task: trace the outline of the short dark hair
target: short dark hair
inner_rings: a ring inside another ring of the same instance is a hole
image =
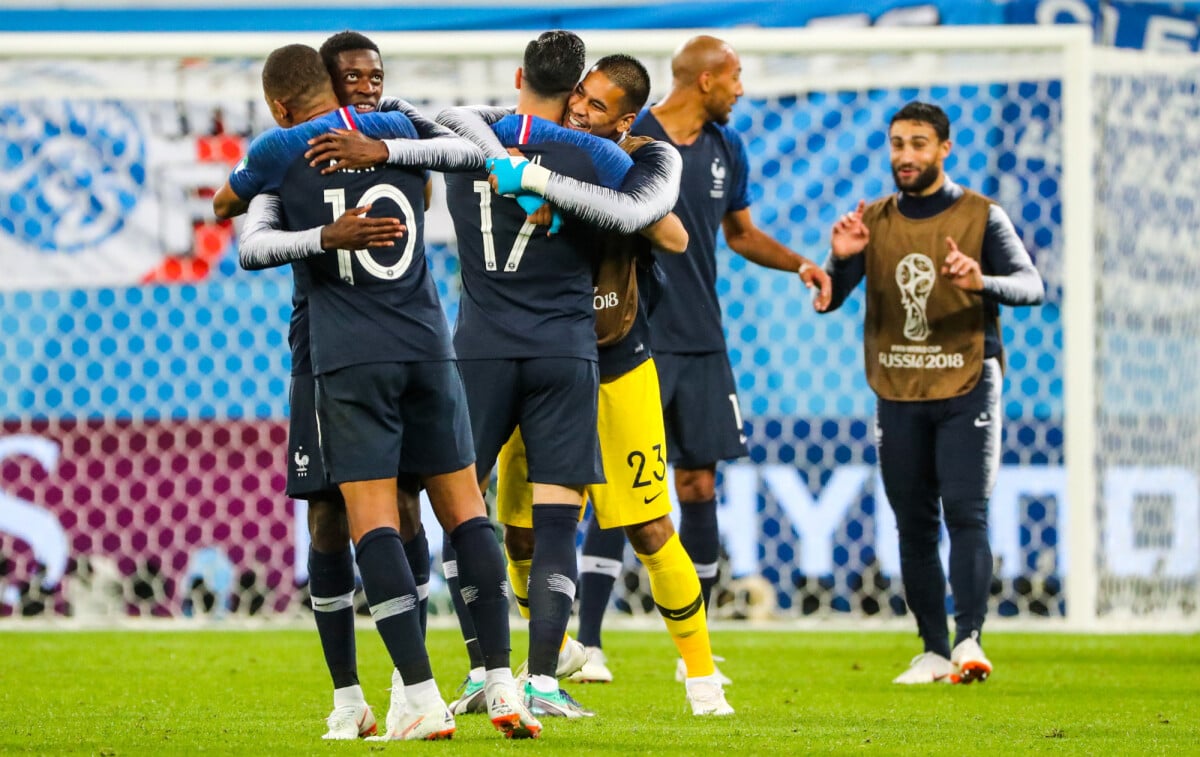
[[[914,121],[926,123],[932,126],[940,141],[947,141],[950,137],[950,123],[947,115],[939,106],[919,101],[912,101],[905,105],[892,116],[889,127],[898,121]]]
[[[545,32],[526,46],[523,61],[523,80],[536,93],[544,97],[569,94],[580,80],[585,64],[585,47],[583,41],[572,32],[561,30]]]
[[[361,33],[349,30],[345,30],[332,35],[324,41],[319,50],[322,59],[331,77],[337,74],[337,58],[342,52],[361,50],[370,50],[378,54],[380,53],[378,46],[369,38]]]
[[[277,48],[267,57],[262,70],[262,83],[265,96],[270,100],[279,100],[283,102],[301,102],[314,96],[323,89],[330,87],[330,77],[318,51],[306,45],[293,44]]]
[[[625,112],[637,112],[642,109],[649,97],[651,83],[649,73],[643,64],[634,57],[624,54],[614,54],[600,58],[591,69],[605,74],[613,84],[621,88],[625,94],[623,108]]]

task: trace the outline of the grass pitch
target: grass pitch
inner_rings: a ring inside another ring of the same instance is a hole
[[[483,716],[460,716],[454,741],[441,744],[322,742],[323,720],[331,705],[330,687],[314,630],[213,631],[0,632],[0,752],[44,754],[374,754],[383,752],[458,755],[520,753],[543,755],[618,754],[794,754],[804,752],[910,754],[1053,752],[1095,754],[1200,754],[1200,636],[1086,636],[990,632],[985,641],[997,671],[985,685],[902,687],[889,684],[920,648],[914,633],[724,630],[713,633],[715,650],[729,659],[721,668],[736,681],[726,692],[737,714],[729,718],[693,718],[685,706],[683,687],[673,680],[675,653],[665,632],[608,631],[605,642],[616,683],[569,687],[574,695],[599,714],[593,719],[550,722],[537,742],[505,742]],[[389,663],[374,630],[361,628],[358,641],[362,684],[382,726],[388,699]],[[435,672],[448,700],[465,672],[466,662],[456,630],[436,629],[429,636]],[[514,663],[522,658],[526,637],[514,634]]]

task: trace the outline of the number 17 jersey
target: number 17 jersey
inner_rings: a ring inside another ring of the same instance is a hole
[[[458,241],[463,290],[453,343],[460,360],[553,357],[597,358],[594,329],[592,268],[596,231],[568,218],[561,232],[549,237],[545,226],[533,227],[515,199],[494,194],[483,172],[446,175],[447,197]],[[564,128],[538,118],[513,114],[492,125],[502,144],[517,147],[526,157],[555,172],[590,183],[618,188],[632,162],[614,142]]]

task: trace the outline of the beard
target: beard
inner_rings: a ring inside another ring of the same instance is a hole
[[[710,106],[706,108],[708,121],[721,125],[727,125],[730,120],[732,112],[732,105],[728,108],[722,108],[718,109]]]
[[[940,168],[935,162],[923,170],[913,179],[906,184],[901,181],[899,174],[895,166],[892,167],[892,172],[895,184],[899,190],[906,193],[919,195],[935,183],[940,173]]]

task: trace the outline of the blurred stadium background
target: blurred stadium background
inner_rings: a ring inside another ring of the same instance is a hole
[[[1197,169],[1200,4],[1031,0],[837,3],[600,1],[450,4],[361,2],[352,10],[318,3],[258,1],[252,11],[215,1],[182,11],[167,3],[0,3],[0,326],[0,616],[293,616],[306,610],[304,506],[283,497],[291,275],[287,270],[244,273],[236,265],[236,227],[213,219],[209,200],[252,136],[272,125],[258,92],[257,63],[277,43],[319,40],[342,27],[364,31],[380,42],[388,75],[385,93],[410,98],[432,113],[451,102],[505,101],[528,30],[580,29],[592,55],[621,50],[646,57],[661,95],[671,50],[696,28],[713,26],[744,55],[746,94],[733,116],[750,149],[755,219],[778,240],[822,260],[832,220],[858,201],[890,192],[885,127],[891,112],[912,98],[931,99],[947,107],[955,133],[949,175],[1006,207],[1049,285],[1045,306],[1003,312],[1007,350],[1003,466],[992,502],[993,612],[1002,617],[1069,620],[1075,626],[1200,627],[1200,458],[1197,368],[1200,364],[1200,173]],[[718,617],[903,616],[893,519],[876,479],[871,395],[861,369],[861,296],[835,314],[817,318],[796,278],[758,269],[725,250],[719,261],[731,359],[750,436],[751,458],[721,467],[720,490],[724,553]],[[428,230],[430,260],[450,318],[457,311],[457,264],[447,219],[434,214]],[[615,602],[633,615],[654,610],[632,555]],[[441,546],[434,520],[426,518],[433,548]]]

